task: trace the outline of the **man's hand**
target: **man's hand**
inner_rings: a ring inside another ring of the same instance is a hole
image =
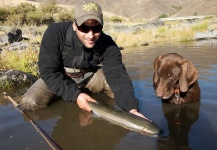
[[[131,113],[138,116],[148,120],[152,122],[150,119],[146,118],[143,114],[139,113],[136,109],[133,109],[129,111]]]
[[[89,112],[91,111],[90,107],[89,106],[88,101],[96,102],[96,100],[95,100],[88,95],[84,93],[82,93],[78,96],[77,100],[77,104],[80,108]]]

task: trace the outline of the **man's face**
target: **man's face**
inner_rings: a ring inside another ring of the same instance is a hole
[[[92,19],[85,21],[80,27],[79,25],[78,27],[76,23],[73,24],[73,28],[77,35],[79,39],[84,45],[84,46],[88,48],[92,48],[94,47],[96,42],[99,38],[101,34],[102,30],[102,26],[99,23],[99,22],[93,19]]]

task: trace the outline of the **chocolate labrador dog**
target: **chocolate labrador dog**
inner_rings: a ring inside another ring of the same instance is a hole
[[[153,64],[154,66],[153,85],[157,96],[163,100],[164,101],[170,102],[172,103],[179,104],[197,101],[201,100],[200,99],[200,90],[199,85],[197,80],[198,76],[198,72],[197,70],[192,63],[176,53],[170,53],[163,55],[159,56],[155,59]]]

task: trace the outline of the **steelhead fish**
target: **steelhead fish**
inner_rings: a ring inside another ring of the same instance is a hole
[[[163,133],[163,130],[156,125],[152,122],[148,120],[138,116],[132,114],[122,110],[116,110],[100,104],[89,101],[89,105],[92,111],[97,115],[113,123],[128,129],[133,131],[141,133],[145,135],[152,136],[157,136]]]

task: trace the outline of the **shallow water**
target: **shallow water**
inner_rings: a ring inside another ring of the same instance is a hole
[[[64,150],[102,150],[125,150],[164,149],[168,150],[181,149],[193,149],[197,150],[210,149],[217,149],[217,144],[216,140],[217,134],[217,119],[216,115],[217,111],[217,95],[216,91],[217,87],[217,46],[216,41],[199,41],[201,42],[181,43],[173,43],[151,44],[145,47],[137,47],[123,50],[123,61],[125,62],[127,70],[133,82],[135,89],[135,94],[139,101],[140,111],[165,131],[165,135],[159,138],[147,136],[132,132],[128,130],[108,122],[100,118],[93,117],[91,113],[86,112],[79,109],[76,104],[62,101],[58,101],[50,105],[48,108],[33,112],[27,112]],[[193,63],[199,71],[199,83],[201,90],[201,100],[198,102],[182,105],[180,107],[167,103],[162,103],[160,99],[156,97],[152,86],[153,64],[153,60],[159,55],[170,52],[175,52],[180,54]],[[44,149],[44,150],[51,149],[44,139],[34,128],[27,118],[10,105],[12,104],[5,102],[1,94],[0,101],[4,102],[0,107],[0,138],[1,144],[0,149],[5,150],[14,150],[29,149],[33,150]],[[178,124],[175,116],[179,110]],[[96,96],[97,99],[103,99],[103,97]],[[11,92],[12,97],[17,94]]]

